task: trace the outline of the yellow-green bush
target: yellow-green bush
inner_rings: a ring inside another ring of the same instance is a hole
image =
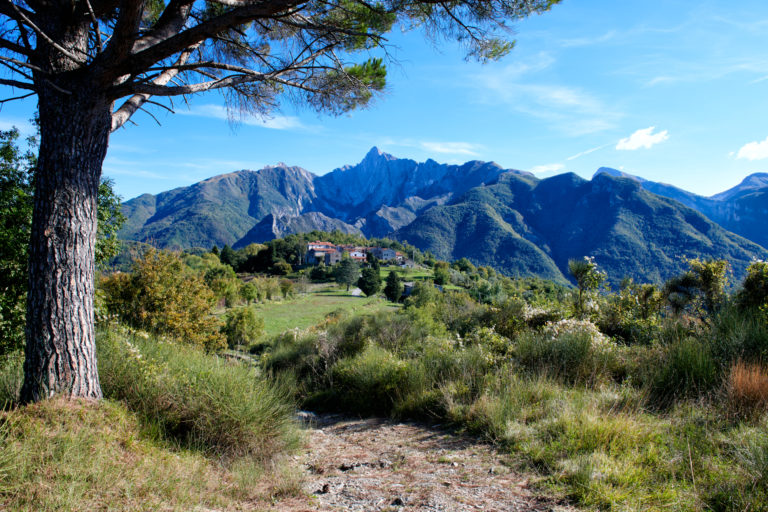
[[[117,273],[102,279],[99,286],[104,290],[106,310],[132,326],[173,337],[180,341],[203,347],[210,351],[226,347],[226,340],[219,331],[220,323],[210,312],[216,300],[214,293],[208,288],[200,277],[187,268],[177,254],[149,249],[135,265],[131,274]]]

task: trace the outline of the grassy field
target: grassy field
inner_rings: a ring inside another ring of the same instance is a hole
[[[432,279],[433,274],[431,269],[422,267],[410,268],[403,268],[399,266],[382,266],[380,269],[380,276],[384,281],[392,270],[397,272],[403,281],[414,281],[419,280]]]
[[[287,300],[263,303],[255,306],[259,314],[265,320],[265,335],[270,336],[295,328],[305,329],[321,322],[328,314],[338,310],[343,310],[354,314],[375,312],[386,309],[394,309],[400,306],[376,297],[355,296],[334,284],[320,284],[312,286],[307,294],[297,296]]]

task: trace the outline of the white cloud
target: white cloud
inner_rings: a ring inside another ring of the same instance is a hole
[[[768,136],[765,140],[758,142],[751,142],[746,144],[740,148],[736,156],[738,159],[746,159],[751,161],[764,159],[768,158]]]
[[[555,172],[560,171],[565,169],[565,166],[562,164],[548,164],[544,165],[538,165],[533,167],[528,171],[534,174],[539,174],[551,172]]]
[[[478,150],[482,147],[478,145],[464,142],[433,142],[421,141],[420,146],[425,150],[436,153],[474,156],[478,155]]]
[[[618,150],[636,150],[642,148],[648,149],[657,144],[669,139],[668,131],[664,130],[660,132],[653,133],[656,127],[652,126],[645,129],[640,129],[636,131],[631,135],[618,141],[616,148]]]
[[[258,117],[244,117],[240,119],[236,117],[230,116],[226,108],[220,105],[208,104],[196,106],[189,111],[179,111],[179,114],[213,118],[230,121],[239,121],[246,125],[278,130],[299,129],[306,128],[298,118],[293,116],[275,116],[262,118]]]

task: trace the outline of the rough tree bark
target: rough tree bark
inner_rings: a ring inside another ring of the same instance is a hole
[[[74,71],[70,74],[64,73],[56,83],[40,80],[41,86],[38,92],[38,106],[40,126],[40,144],[38,162],[35,174],[35,199],[29,257],[29,279],[24,380],[21,396],[23,402],[34,402],[57,393],[89,398],[102,397],[97,368],[93,304],[95,267],[94,254],[97,229],[97,194],[103,160],[106,154],[111,124],[112,104],[88,72]],[[53,51],[48,63],[52,69],[61,70],[73,64]],[[83,45],[87,30],[72,32],[70,49]]]

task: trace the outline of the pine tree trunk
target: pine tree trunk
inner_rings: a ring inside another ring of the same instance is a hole
[[[57,393],[97,399],[102,396],[97,369],[93,304],[95,267],[94,258],[97,224],[97,194],[102,165],[108,144],[111,106],[96,86],[81,78],[73,77],[69,83],[57,84],[72,94],[66,94],[54,88],[47,88],[39,93],[39,110],[41,131],[39,161],[35,176],[35,196],[29,260],[29,288],[27,306],[26,353],[22,399],[26,402],[38,401]]]

